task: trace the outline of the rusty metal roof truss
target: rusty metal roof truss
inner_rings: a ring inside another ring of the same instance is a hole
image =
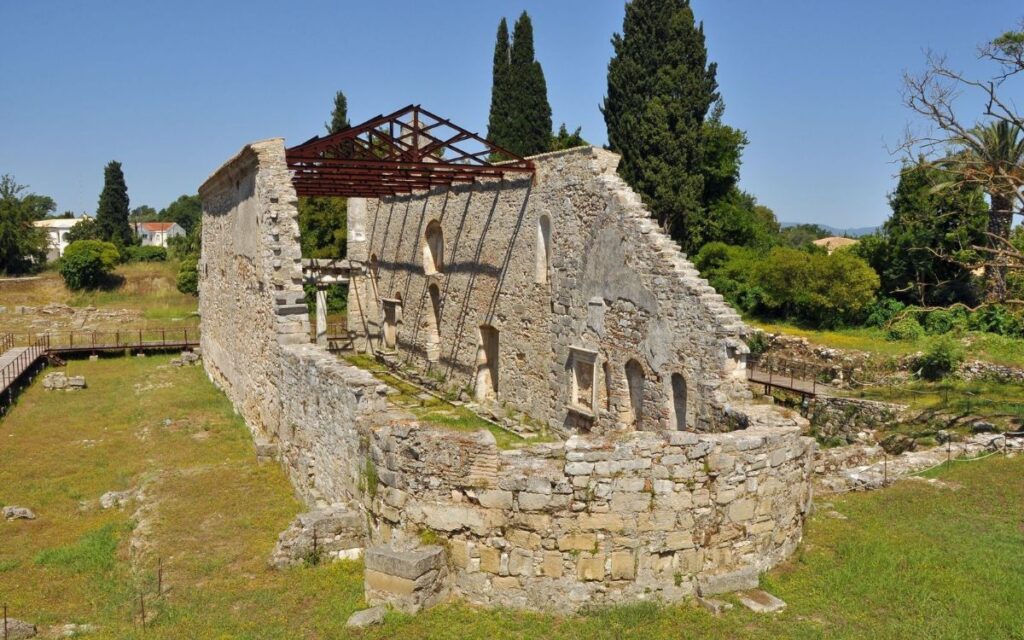
[[[292,172],[293,183],[298,196],[382,197],[462,183],[472,183],[483,178],[503,178],[509,174],[534,174],[533,163],[416,105],[411,105],[389,115],[380,115],[363,123],[323,137],[317,136],[286,151],[287,163]]]

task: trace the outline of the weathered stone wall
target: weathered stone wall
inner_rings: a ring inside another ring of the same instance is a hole
[[[451,387],[475,389],[486,357],[480,346],[482,325],[497,329],[497,391],[493,399],[516,408],[563,433],[633,429],[625,364],[632,359],[641,365],[644,381],[639,430],[676,429],[672,374],[682,374],[687,428],[705,431],[726,430],[723,409],[731,402],[749,397],[744,381],[745,325],[700,276],[672,240],[662,233],[638,198],[615,173],[618,155],[588,147],[534,157],[537,169],[535,178],[507,179],[368,202],[357,224],[366,239],[358,248],[369,259],[370,281],[353,285],[359,302],[350,305],[350,330],[379,332],[389,305],[397,307],[397,351],[401,360],[444,377]],[[573,347],[596,354],[592,380],[593,398],[573,402]],[[427,241],[433,227],[441,230],[438,250]],[[383,335],[371,335],[374,348],[389,350]],[[436,287],[436,312],[429,288]]]
[[[870,432],[896,423],[908,406],[863,399],[823,395],[819,395],[810,400],[807,414],[813,435],[829,439],[838,439],[848,443],[853,443],[863,438],[858,437],[861,432]]]
[[[275,447],[300,494],[311,503],[345,502],[355,495],[359,454],[358,431],[369,417],[386,413],[385,388],[366,372],[340,362],[324,350],[309,345],[308,309],[304,301],[295,192],[285,163],[283,140],[273,139],[248,145],[207,180],[199,191],[203,204],[203,243],[199,267],[203,362],[210,378],[223,389],[258,439]]]
[[[308,341],[307,312],[302,302],[296,200],[285,166],[283,142],[274,140],[248,146],[200,188],[205,211],[200,281],[204,366],[249,424],[264,451],[275,451],[301,496],[314,505],[346,504],[366,512],[369,540],[407,548],[441,536],[450,552],[452,590],[473,602],[531,608],[574,609],[582,605],[655,597],[674,600],[700,589],[706,594],[753,585],[759,573],[781,560],[798,543],[809,502],[813,440],[799,436],[806,422],[794,414],[768,405],[753,405],[729,395],[700,400],[708,406],[724,401],[715,420],[737,430],[721,434],[680,431],[589,433],[523,450],[499,451],[489,431],[459,432],[421,424],[387,402],[387,388],[365,371],[346,365]],[[706,361],[726,369],[723,337],[705,338],[695,329],[690,340],[700,354],[689,361],[689,380],[705,380],[697,387],[723,394],[731,382],[717,374],[702,378],[699,369]],[[672,330],[654,342],[625,331],[627,305],[611,325],[667,359],[683,347]],[[659,326],[654,313],[682,314],[684,305],[657,300],[646,313],[643,327]],[[557,322],[571,328],[574,321],[568,311]],[[614,295],[609,307],[624,303]]]
[[[428,530],[447,538],[457,594],[481,604],[540,609],[573,609],[588,604],[605,604],[652,597],[676,600],[696,592],[713,593],[756,586],[759,573],[787,556],[800,540],[803,520],[811,500],[809,485],[813,443],[800,435],[796,420],[779,427],[777,414],[767,406],[751,410],[752,424],[744,431],[725,434],[670,431],[612,436],[574,436],[563,444],[536,446],[528,450],[498,452],[489,434],[453,437],[416,424],[391,426],[374,431],[372,453],[380,488],[368,505],[376,520],[378,537],[393,544],[414,543]]]

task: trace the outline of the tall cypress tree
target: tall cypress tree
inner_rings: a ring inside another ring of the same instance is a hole
[[[104,186],[99,198],[99,202],[95,221],[99,227],[102,238],[119,246],[123,247],[133,244],[135,239],[128,220],[129,214],[129,198],[121,163],[112,160],[104,169]]]
[[[528,14],[524,11],[515,24],[511,47],[509,47],[507,24],[503,18],[499,26],[494,58],[494,77],[488,137],[491,141],[519,155],[526,156],[548,151],[552,136],[551,108],[547,96],[546,82],[541,65],[535,58],[532,24]]]
[[[509,98],[508,83],[506,79],[510,63],[509,56],[510,51],[509,34],[506,19],[502,18],[498,27],[493,59],[492,78],[492,94],[489,115],[487,139],[502,146],[508,138],[508,124]]]
[[[608,66],[608,92],[602,108],[607,127],[610,147],[622,155],[618,173],[643,196],[657,219],[668,226],[673,237],[689,247],[689,227],[693,217],[700,215],[704,182],[701,170],[702,126],[710,106],[717,99],[716,64],[708,63],[703,26],[696,24],[689,0],[633,0],[626,7],[622,34],[614,34],[612,41],[615,53]]]
[[[347,115],[347,99],[343,92],[339,90],[335,94],[334,105],[331,116],[331,121],[325,124],[328,134],[333,134],[349,127],[350,125]]]

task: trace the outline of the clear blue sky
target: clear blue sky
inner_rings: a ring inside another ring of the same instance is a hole
[[[0,0],[0,171],[57,200],[59,211],[94,212],[107,160],[123,162],[133,207],[145,203],[160,209],[182,193],[192,193],[206,176],[247,141],[283,135],[291,145],[323,131],[335,89],[345,90],[353,123],[416,102],[482,134],[486,131],[492,51],[497,21],[526,9],[533,18],[537,53],[546,73],[555,122],[579,126],[589,141],[603,145],[607,136],[598,106],[605,92],[611,33],[621,30],[624,3],[620,0],[398,0],[379,2],[249,0],[245,1]],[[884,145],[896,143],[911,116],[900,104],[901,72],[922,69],[924,47],[947,52],[954,64],[973,68],[975,46],[1015,25],[1024,14],[1020,0],[987,0],[982,7],[961,0],[835,1],[693,0],[695,12],[705,25],[710,57],[719,64],[719,86],[727,105],[726,122],[749,132],[740,184],[785,221],[814,221],[845,228],[882,223],[887,215],[886,195],[893,187],[896,168]]]

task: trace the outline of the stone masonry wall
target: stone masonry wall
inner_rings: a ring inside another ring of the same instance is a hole
[[[388,389],[367,372],[345,364],[308,340],[306,308],[302,302],[296,200],[285,165],[283,142],[274,140],[249,145],[200,188],[204,209],[203,255],[199,264],[204,366],[268,450],[275,450],[302,498],[314,505],[345,504],[366,514],[369,541],[409,547],[440,537],[448,550],[452,592],[475,603],[572,611],[580,606],[657,597],[672,601],[698,590],[709,593],[752,586],[760,573],[785,557],[798,543],[811,495],[809,476],[814,444],[800,435],[804,419],[776,407],[733,400],[719,418],[738,430],[721,434],[680,431],[586,433],[555,443],[501,452],[489,431],[459,432],[422,424],[387,401]]]
[[[610,436],[574,436],[563,444],[538,445],[528,450],[498,452],[489,435],[443,437],[435,429],[414,424],[394,425],[374,431],[372,453],[380,488],[367,505],[374,516],[376,537],[394,545],[414,544],[429,530],[447,540],[454,576],[454,593],[479,604],[535,609],[574,610],[582,606],[654,598],[674,601],[698,592],[708,594],[755,587],[760,574],[795,550],[809,505],[813,442],[800,436],[796,420],[783,427],[770,407],[758,407],[747,430],[726,434],[671,431]]]
[[[473,185],[366,202],[350,226],[355,251],[369,259],[369,282],[354,282],[349,315],[350,329],[358,333],[371,329],[373,348],[387,350],[379,333],[385,316],[380,299],[399,301],[397,345],[399,359],[444,378],[450,387],[475,389],[481,358],[481,325],[498,331],[497,399],[547,424],[560,433],[631,429],[625,365],[632,358],[641,365],[645,381],[639,430],[676,429],[671,375],[680,373],[685,381],[686,428],[704,431],[726,430],[721,413],[729,403],[750,397],[744,381],[745,344],[740,338],[747,328],[650,217],[640,200],[615,173],[619,156],[600,149],[585,147],[534,157],[536,177],[487,181]],[[592,382],[597,402],[581,411],[572,396],[573,346],[597,353]],[[434,225],[441,230],[441,257],[435,257],[426,238]],[[549,251],[544,251],[542,216],[548,221]],[[439,303],[436,315],[429,288],[436,287]]]

